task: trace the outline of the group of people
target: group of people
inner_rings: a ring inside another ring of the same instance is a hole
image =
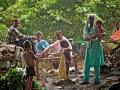
[[[38,31],[35,36],[30,36],[32,37],[26,36],[21,33],[20,32],[17,27],[19,26],[19,21],[20,20],[16,19],[12,22],[12,26],[8,29],[7,40],[8,43],[18,45],[16,46],[20,46],[24,48],[24,56],[27,66],[26,65],[27,77],[28,77],[27,80],[26,85],[27,83],[26,90],[31,90],[32,80],[32,79],[35,74],[34,65],[34,60],[36,60],[39,58],[44,57],[48,56],[46,57],[53,56],[51,57],[57,56],[62,54],[60,53],[64,54],[64,55],[66,59],[65,64],[66,62],[66,67],[67,75],[68,77],[69,65],[72,61],[71,57],[72,55],[72,46],[68,39],[64,36],[62,31],[56,31],[55,33],[57,40],[53,43],[49,45],[50,44],[46,41],[48,40],[44,40],[42,32]],[[105,32],[103,27],[102,26],[102,20],[97,20],[95,16],[96,15],[89,15],[87,19],[85,27],[83,31],[83,37],[86,42],[86,50],[84,64],[84,81],[80,84],[84,85],[85,84],[89,84],[89,79],[90,67],[93,66],[95,71],[95,74],[94,83],[92,84],[96,85],[100,84],[100,66],[105,63],[104,62],[103,50],[101,42],[102,38],[105,36]],[[52,50],[55,52],[50,52],[50,49],[53,48],[56,50]]]
[[[65,64],[66,62],[66,69],[67,67],[66,71],[68,76],[69,64],[71,61],[72,52],[72,48],[71,44],[68,39],[64,36],[62,31],[57,31],[56,30],[55,35],[57,39],[54,43],[50,44],[42,37],[44,37],[42,32],[38,31],[34,36],[27,36],[22,34],[18,29],[19,24],[19,20],[17,19],[15,19],[12,23],[11,27],[8,30],[7,36],[6,39],[9,44],[15,44],[17,46],[23,47],[24,49],[24,54],[23,56],[25,60],[26,64],[26,70],[27,76],[26,89],[24,90],[31,90],[32,80],[32,79],[35,74],[34,65],[35,67],[35,60],[39,59],[38,58],[46,57],[50,57],[61,56],[59,55],[64,54],[66,59]]]

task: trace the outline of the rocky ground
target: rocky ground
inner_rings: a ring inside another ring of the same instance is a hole
[[[101,74],[101,84],[99,85],[92,85],[94,78],[94,71],[95,70],[91,69],[90,76],[90,84],[86,85],[80,85],[80,83],[81,83],[83,79],[83,74],[84,76],[83,72],[83,69],[78,72],[80,73],[76,75],[74,72],[69,74],[69,78],[74,82],[68,81],[58,81],[57,77],[56,79],[55,76],[51,77],[48,77],[47,79],[48,83],[47,81],[46,86],[48,89],[49,90],[108,90],[111,85],[116,82],[118,82],[118,81],[120,74],[120,73],[116,71],[112,71],[108,73]],[[54,84],[54,82],[59,82],[56,84]]]
[[[99,85],[92,85],[92,84],[94,81],[94,70],[95,69],[91,68],[90,75],[90,84],[86,85],[80,85],[81,81],[82,82],[84,74],[83,71],[84,71],[83,66],[84,68],[83,64],[83,60],[80,60],[79,64],[78,68],[79,66],[79,72],[76,76],[75,72],[70,73],[69,76],[70,80],[71,80],[75,83],[67,82],[66,82],[58,80],[58,76],[57,74],[53,75],[55,74],[52,75],[52,73],[48,78],[47,76],[47,81],[46,86],[48,89],[49,90],[109,90],[109,87],[113,84],[119,81],[120,73],[118,69],[114,68],[110,70],[107,70],[106,68],[105,73],[104,71],[101,75],[101,84]],[[54,84],[54,82],[59,82],[58,85]]]
[[[84,69],[82,68],[84,67],[83,64],[83,60],[79,60],[81,59],[79,57],[78,60],[79,73],[75,74],[75,72],[71,72],[69,75],[69,79],[73,81],[74,82],[68,81],[63,81],[58,80],[58,75],[56,73],[52,72],[51,75],[49,75],[46,79],[46,71],[43,75],[42,79],[43,79],[43,77],[46,82],[45,83],[45,88],[48,88],[48,90],[108,90],[110,86],[114,83],[118,82],[118,80],[120,76],[120,48],[119,50],[120,46],[119,44],[119,46],[113,49],[109,50],[107,49],[106,49],[106,53],[105,58],[106,62],[109,61],[111,69],[110,70],[108,69],[109,70],[106,69],[104,73],[101,74],[101,83],[102,84],[98,85],[95,86],[91,84],[94,82],[94,70],[95,69],[91,68],[90,77],[90,84],[86,85],[80,85],[81,81],[82,82],[84,74],[83,73]],[[3,45],[1,46],[0,47],[2,47],[1,52],[0,50],[1,54],[0,56],[13,56],[11,55],[15,53],[13,50],[13,47],[12,49],[7,46],[3,48],[4,45]],[[60,82],[56,84],[58,85],[56,85],[55,82]],[[40,82],[42,81],[41,79]],[[43,90],[45,90],[44,88]],[[108,50],[108,53],[107,51]]]

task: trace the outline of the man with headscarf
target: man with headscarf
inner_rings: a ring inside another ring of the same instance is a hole
[[[97,31],[98,31],[94,23],[95,23],[95,15],[90,15],[89,14],[88,19],[84,28],[83,35],[84,40],[86,41],[86,46],[87,44],[86,49],[85,58],[84,62],[85,60],[84,65],[85,65],[84,68],[84,81],[80,84],[89,84],[89,79],[90,67],[92,66],[94,67],[95,75],[94,81],[93,85],[97,85],[100,84],[100,67],[103,63],[104,64],[103,48],[102,47],[100,39],[99,41],[99,36]]]

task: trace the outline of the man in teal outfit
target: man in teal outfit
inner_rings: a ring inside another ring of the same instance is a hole
[[[92,84],[96,85],[100,84],[100,66],[105,63],[104,62],[103,50],[102,45],[99,39],[99,36],[97,32],[98,31],[96,27],[95,26],[94,21],[95,23],[95,17],[94,15],[90,15],[89,17],[88,15],[88,19],[83,32],[83,37],[86,42],[87,46],[86,47],[85,59],[84,62],[85,60],[84,65],[84,81],[80,84],[89,84],[89,79],[90,67],[93,66],[94,68],[95,74],[94,83]]]

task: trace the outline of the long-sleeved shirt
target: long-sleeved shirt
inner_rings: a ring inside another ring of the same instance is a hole
[[[19,41],[21,39],[25,38],[25,35],[21,34],[23,33],[20,33],[18,29],[12,26],[8,29],[8,32],[6,38],[7,42],[11,44],[14,44],[16,42],[14,41]]]

